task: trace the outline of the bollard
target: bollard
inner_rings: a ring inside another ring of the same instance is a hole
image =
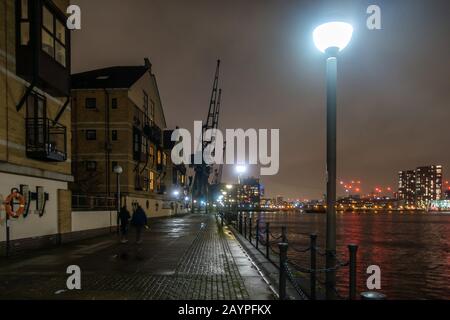
[[[280,243],[278,244],[280,255],[279,277],[279,299],[282,300],[286,300],[286,270],[287,256],[288,244],[286,243]]]
[[[249,239],[251,245],[252,243],[252,220],[253,216],[254,215],[250,214],[249,221]]]
[[[316,300],[316,267],[317,265],[316,260],[317,254],[316,256],[316,251],[317,235],[311,233],[310,238],[310,266],[311,270],[310,277],[310,299],[312,300]]]
[[[266,224],[266,232],[265,230],[266,236],[266,257],[269,261],[270,259],[270,254],[269,250],[270,242],[270,237],[269,230],[270,224],[268,221]]]
[[[349,264],[349,300],[355,300],[356,298],[357,282],[357,252],[358,246],[356,245],[350,244],[352,245],[348,245],[350,261]]]
[[[256,249],[260,248],[259,247],[259,234],[260,230],[259,229],[260,223],[260,219],[258,218],[256,222]]]
[[[282,238],[282,242],[284,243],[288,243],[287,234],[287,228],[286,226],[282,226],[282,231],[281,229],[282,235],[281,233]]]
[[[238,212],[239,226],[239,232],[242,236],[243,232],[243,230],[242,225],[243,227],[243,221],[242,212]]]
[[[221,226],[223,230],[224,224],[224,214],[222,211],[221,216]]]
[[[365,292],[361,293],[361,299],[364,300],[386,300],[386,295],[373,291],[368,291],[370,292]]]
[[[244,220],[244,238],[247,239],[247,219],[248,219],[247,215],[245,215]]]

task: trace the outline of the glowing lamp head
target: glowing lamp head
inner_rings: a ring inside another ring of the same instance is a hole
[[[236,171],[238,174],[242,174],[246,172],[246,167],[241,165],[240,165],[236,167]]]
[[[123,168],[119,165],[115,166],[113,169],[114,173],[119,175],[123,173]]]
[[[350,42],[352,38],[353,32],[353,28],[350,24],[343,22],[331,22],[320,25],[316,28],[313,33],[313,39],[316,46],[321,52],[325,53],[329,49],[333,48],[337,48],[338,51],[342,51]]]

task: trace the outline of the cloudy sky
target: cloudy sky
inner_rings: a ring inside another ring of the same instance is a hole
[[[369,192],[375,186],[396,186],[397,171],[432,164],[443,164],[445,174],[450,168],[450,0],[356,0],[352,1],[282,0],[75,0],[82,10],[82,30],[73,33],[73,73],[107,66],[143,64],[143,57],[150,57],[158,81],[168,125],[192,128],[194,120],[206,120],[216,59],[223,60],[221,86],[224,92],[221,128],[280,128],[280,170],[278,176],[262,177],[268,196],[282,195],[286,197],[319,198],[325,191],[325,59],[314,47],[311,36],[314,27],[332,17],[351,21],[356,29],[351,45],[342,53],[339,61],[338,110],[338,177],[343,180],[361,180],[364,192]],[[369,31],[366,26],[366,9],[371,4],[380,5],[382,12],[382,30]],[[231,168],[226,168],[224,178],[231,182],[237,178]],[[260,171],[253,167],[253,174]]]

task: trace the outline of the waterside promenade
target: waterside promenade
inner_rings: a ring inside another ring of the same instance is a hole
[[[46,250],[0,260],[0,299],[122,299],[207,300],[276,299],[275,295],[234,236],[226,227],[222,230],[218,225],[214,216],[198,214],[151,220],[149,224],[150,229],[145,231],[142,245],[135,244],[133,231],[129,236],[130,241],[126,244],[120,244],[116,235],[92,239],[50,250]],[[68,276],[65,271],[70,264],[81,267],[81,290],[68,290],[66,284]]]

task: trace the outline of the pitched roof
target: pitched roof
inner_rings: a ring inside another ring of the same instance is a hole
[[[71,75],[71,81],[72,89],[88,89],[111,88],[129,88],[150,69],[146,66],[119,66],[115,67],[112,67],[94,70],[86,72]]]

